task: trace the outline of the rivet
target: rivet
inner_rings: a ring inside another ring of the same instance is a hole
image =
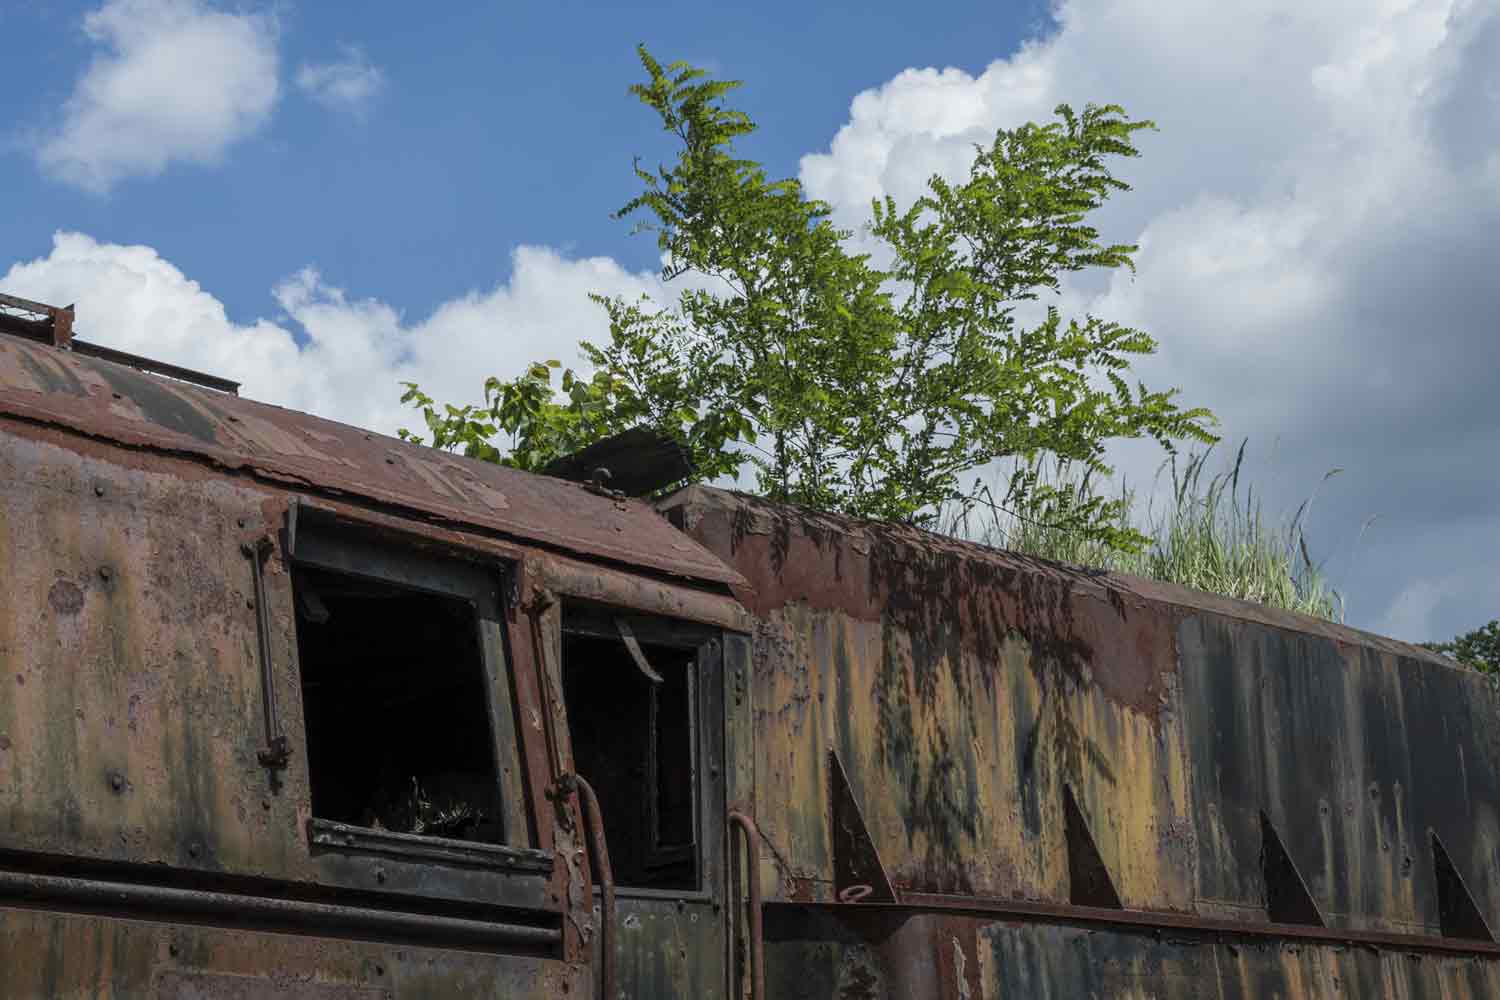
[[[120,773],[115,771],[110,773],[108,778],[110,786],[116,793],[121,792],[125,786],[125,781],[124,776]]]
[[[236,519],[237,528],[238,527],[242,529],[246,527],[246,519],[242,517]]]
[[[191,842],[188,847],[188,852],[191,857],[196,859],[201,855],[201,846],[196,842]]]
[[[386,873],[383,868],[377,868],[375,872],[375,876],[377,883],[382,884],[386,883]]]
[[[105,494],[105,486],[101,483],[95,483],[93,488],[94,492],[97,497],[103,497]]]
[[[168,945],[168,949],[169,955],[173,957],[177,957],[181,951],[179,947],[175,942]]]
[[[261,801],[262,809],[268,811],[271,809],[271,803],[269,799],[263,798]]]
[[[374,969],[376,976],[383,976],[385,972],[383,965],[379,964],[376,964]]]
[[[99,567],[98,573],[101,579],[105,581],[111,580],[112,576],[112,569],[108,565]]]

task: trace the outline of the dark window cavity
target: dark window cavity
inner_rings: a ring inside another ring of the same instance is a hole
[[[619,635],[564,630],[562,648],[564,694],[576,769],[597,790],[615,881],[622,887],[687,890],[698,887],[695,804],[695,650],[640,642],[641,653],[661,682],[650,680]]]
[[[316,818],[403,833],[501,844],[506,840],[490,720],[490,702],[478,615],[470,600],[399,585],[383,579],[299,566],[293,574],[313,813]]]

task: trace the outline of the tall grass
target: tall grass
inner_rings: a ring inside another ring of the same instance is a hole
[[[1051,525],[1060,506],[1056,501],[1017,512],[996,511],[979,533],[980,541],[1016,552],[1097,569],[1126,573],[1178,584],[1229,597],[1250,600],[1340,622],[1344,619],[1343,597],[1330,587],[1321,566],[1312,561],[1302,526],[1317,489],[1289,518],[1274,523],[1265,517],[1261,499],[1247,482],[1241,496],[1241,474],[1247,441],[1241,443],[1231,467],[1204,480],[1212,450],[1186,456],[1181,469],[1175,456],[1159,470],[1170,472],[1172,489],[1164,511],[1158,515],[1150,506],[1140,520],[1134,492],[1123,488],[1112,514],[1113,526],[1145,535],[1149,542],[1138,552],[1125,551]],[[1082,505],[1093,495],[1093,483],[1067,462],[1035,467],[1040,479],[1062,493],[1061,507]],[[972,535],[969,524],[948,522],[951,533]],[[1340,472],[1336,468],[1323,476],[1323,482]]]

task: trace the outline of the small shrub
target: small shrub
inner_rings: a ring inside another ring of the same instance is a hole
[[[1175,455],[1158,471],[1170,471],[1172,486],[1168,509],[1158,517],[1148,507],[1143,525],[1136,522],[1136,494],[1122,487],[1119,499],[1109,501],[1116,531],[1114,544],[1093,540],[1058,525],[1067,519],[1057,516],[1069,507],[1099,500],[1092,480],[1065,461],[1035,462],[1019,470],[1046,483],[1045,499],[1020,510],[992,501],[977,540],[1012,551],[1076,565],[1151,578],[1234,598],[1254,601],[1340,622],[1345,618],[1342,596],[1330,588],[1322,568],[1311,559],[1302,525],[1315,493],[1300,505],[1290,519],[1277,525],[1267,520],[1253,487],[1246,484],[1241,497],[1241,475],[1247,440],[1228,470],[1203,479],[1213,449],[1187,456],[1181,468]],[[951,534],[975,537],[970,518],[956,518],[945,523]],[[1324,481],[1341,471],[1335,468],[1323,477]]]

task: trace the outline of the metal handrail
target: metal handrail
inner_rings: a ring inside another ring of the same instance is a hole
[[[577,790],[588,834],[591,867],[601,890],[600,948],[601,952],[601,997],[613,1000],[617,997],[616,981],[615,929],[615,884],[598,800],[591,786],[582,776],[575,773],[568,778]]]
[[[270,643],[270,624],[262,562],[273,551],[273,543],[265,536],[250,542],[242,543],[242,551],[251,564],[256,615],[258,653],[261,671],[263,710],[267,745],[258,751],[257,758],[263,766],[273,771],[287,768],[291,754],[288,740],[282,731],[278,718],[274,672]]]
[[[747,861],[751,978],[751,1000],[765,1000],[763,918],[763,903],[759,875],[759,863],[761,835],[753,819],[738,810],[732,809],[728,813],[728,820],[731,826],[738,826],[744,834],[746,843]]]

